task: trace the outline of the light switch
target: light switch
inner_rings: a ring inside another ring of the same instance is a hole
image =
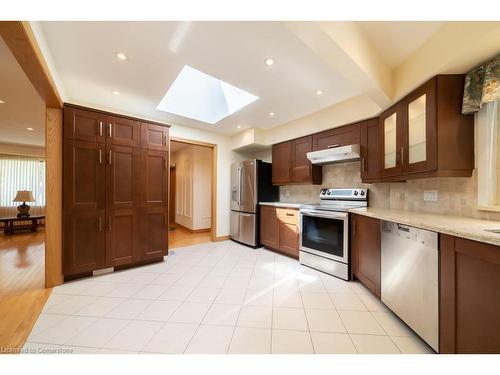
[[[437,202],[438,200],[438,190],[424,190],[424,201],[431,202]]]

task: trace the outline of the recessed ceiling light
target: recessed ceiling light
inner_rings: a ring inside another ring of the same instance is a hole
[[[34,128],[30,127],[25,128],[29,131],[34,131]]]
[[[274,115],[275,117],[275,113],[273,112],[269,112],[269,116],[273,117]]]
[[[241,129],[241,125],[237,125],[237,129]]]
[[[120,92],[116,90],[112,92],[114,93],[113,94],[117,96],[120,95]]]
[[[123,61],[128,59],[128,57],[122,52],[116,52],[115,56],[116,54],[116,56],[119,60],[123,60]]]
[[[265,60],[265,64],[268,66],[272,66],[274,64],[274,60],[271,58],[266,58]]]
[[[0,104],[4,104],[6,103],[2,100],[0,100]]]
[[[318,90],[317,89],[316,94],[319,96],[323,94],[323,91],[322,90]]]

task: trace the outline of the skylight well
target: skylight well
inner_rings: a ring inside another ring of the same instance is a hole
[[[185,117],[211,124],[215,124],[226,117],[236,112],[254,101],[258,99],[258,97],[218,79],[195,69],[187,65],[185,65],[157,107],[157,109],[163,111]]]

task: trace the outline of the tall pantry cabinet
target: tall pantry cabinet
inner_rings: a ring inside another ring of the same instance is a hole
[[[154,124],[131,118],[65,104],[64,111],[63,185],[63,271],[65,278],[88,274],[96,270],[109,267],[123,267],[161,260],[168,252],[168,144],[168,125]]]

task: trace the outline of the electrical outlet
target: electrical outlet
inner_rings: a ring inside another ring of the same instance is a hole
[[[437,202],[438,200],[438,190],[424,190],[424,198],[423,196],[424,201],[431,202]]]

